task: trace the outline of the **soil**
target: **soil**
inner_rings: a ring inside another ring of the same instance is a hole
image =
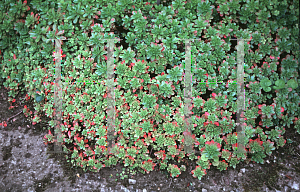
[[[225,171],[221,172],[212,165],[201,181],[192,177],[190,171],[196,166],[195,162],[190,162],[186,172],[184,172],[176,179],[172,178],[165,172],[159,171],[157,168],[149,174],[143,174],[139,172],[135,175],[129,177],[135,181],[135,184],[129,184],[129,178],[121,179],[116,174],[121,174],[123,166],[119,165],[111,168],[103,168],[98,173],[86,172],[80,169],[74,168],[69,164],[63,154],[48,153],[53,150],[53,146],[44,144],[42,139],[47,132],[40,123],[33,126],[21,111],[25,105],[33,109],[33,103],[27,102],[22,102],[25,98],[26,94],[18,95],[15,104],[15,108],[8,110],[10,105],[8,101],[8,92],[2,84],[0,91],[0,115],[1,113],[0,122],[6,121],[7,127],[0,126],[0,183],[1,191],[8,192],[31,191],[29,192],[56,191],[92,191],[149,191],[230,191],[247,191],[299,191],[300,179],[300,135],[296,133],[292,124],[291,128],[286,128],[286,132],[284,136],[292,141],[283,147],[276,150],[272,155],[265,158],[266,164],[248,163],[242,162],[237,165],[236,169],[230,167]]]

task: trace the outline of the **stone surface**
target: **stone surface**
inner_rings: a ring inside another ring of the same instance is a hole
[[[129,179],[129,184],[136,184],[136,180],[132,179]]]

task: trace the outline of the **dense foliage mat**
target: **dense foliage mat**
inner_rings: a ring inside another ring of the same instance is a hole
[[[27,98],[35,100],[35,106],[33,111],[25,106],[24,113],[32,120],[33,124],[42,123],[41,117],[54,118],[54,49],[53,38],[67,37],[68,41],[63,41],[62,51],[63,126],[62,124],[64,150],[70,152],[67,157],[72,165],[81,167],[85,170],[98,171],[103,167],[115,166],[119,161],[131,169],[149,173],[156,166],[169,172],[172,177],[178,177],[186,168],[186,159],[194,160],[198,165],[192,171],[193,176],[200,179],[212,165],[223,171],[229,166],[235,167],[240,161],[263,163],[265,157],[286,143],[284,136],[285,130],[293,124],[296,132],[300,134],[299,105],[299,59],[299,28],[299,1],[255,1],[251,0],[235,1],[220,0],[174,1],[164,1],[158,6],[154,0],[148,2],[124,0],[118,1],[93,0],[23,1],[7,0],[0,3],[1,9],[0,41],[1,53],[1,81],[9,90],[10,101],[13,109],[14,97],[19,93],[28,93]],[[235,81],[237,77],[236,62],[237,52],[235,48],[238,38],[245,38],[245,109],[245,148],[249,153],[239,154],[236,150],[237,142],[236,119],[237,105],[236,101],[237,85],[229,82]],[[107,106],[106,79],[108,44],[100,39],[120,38],[124,40],[114,43],[116,117],[115,142],[114,152],[107,153]],[[191,42],[192,67],[192,125],[191,130],[192,142],[197,153],[184,153],[184,91],[185,39],[200,39]],[[44,144],[55,142],[53,120],[49,120]],[[102,83],[89,84],[77,82],[93,81]],[[213,81],[222,83],[204,83]]]

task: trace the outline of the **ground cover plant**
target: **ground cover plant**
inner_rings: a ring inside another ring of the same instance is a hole
[[[298,29],[299,1],[293,1],[199,1],[166,1],[159,5],[154,1],[147,2],[126,0],[107,2],[103,0],[38,2],[37,0],[16,2],[11,0],[0,4],[2,12],[1,39],[2,70],[1,81],[10,92],[11,110],[14,106],[14,97],[20,93],[28,92],[27,99],[36,100],[34,109],[24,108],[24,114],[31,119],[33,124],[43,123],[41,117],[54,118],[54,45],[45,39],[65,37],[69,40],[62,43],[62,80],[69,83],[62,83],[63,97],[63,150],[70,152],[66,157],[72,165],[81,167],[85,170],[98,171],[104,167],[111,167],[120,162],[132,170],[148,173],[157,166],[162,170],[167,170],[172,177],[177,177],[186,170],[187,160],[196,161],[197,165],[190,173],[200,180],[211,166],[215,166],[221,171],[230,166],[234,167],[241,161],[263,163],[266,156],[285,144],[284,133],[293,124],[300,135],[299,104],[299,60]],[[236,150],[237,144],[236,116],[237,108],[236,98],[237,86],[233,82],[237,79],[236,64],[237,53],[234,38],[248,39],[245,43],[245,83],[246,87],[245,100],[245,150],[252,153],[239,154]],[[116,118],[115,139],[116,145],[111,153],[107,151],[107,95],[106,91],[107,79],[108,44],[100,39],[123,38],[114,46]],[[192,118],[191,134],[193,146],[198,153],[184,153],[184,131],[184,86],[185,48],[184,39],[198,39],[191,44],[192,66]],[[54,135],[54,120],[49,120],[45,137],[45,145],[56,142]],[[76,83],[95,80],[96,84]],[[22,83],[26,86],[24,90],[18,89]],[[210,83],[220,81],[224,83]],[[2,122],[3,127],[7,122]]]

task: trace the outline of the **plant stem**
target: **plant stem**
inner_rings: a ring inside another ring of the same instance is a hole
[[[20,112],[13,116],[7,119],[7,122],[11,119],[22,113],[24,111],[20,111]]]

